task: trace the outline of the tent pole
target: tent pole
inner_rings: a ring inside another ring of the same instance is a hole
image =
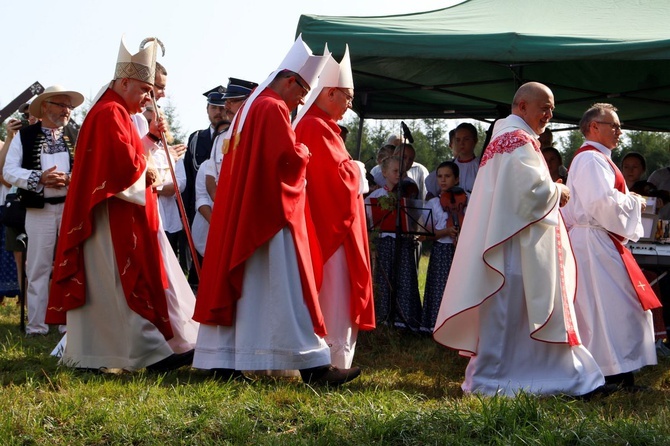
[[[364,126],[364,119],[363,115],[359,115],[359,122],[357,140],[357,158],[360,162],[361,159],[362,143],[362,138]]]

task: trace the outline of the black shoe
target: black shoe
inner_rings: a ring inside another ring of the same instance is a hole
[[[214,368],[210,370],[212,378],[221,381],[226,382],[230,381],[247,382],[252,382],[252,380],[248,378],[240,371],[232,369],[220,368]]]
[[[160,361],[157,362],[146,367],[147,370],[153,372],[166,372],[174,370],[179,368],[183,366],[189,366],[193,363],[194,350],[192,350],[182,353],[174,353]]]
[[[77,372],[86,373],[90,373],[98,375],[100,375],[104,373],[102,369],[103,368],[85,368],[77,367],[73,369],[77,371]]]
[[[642,393],[651,392],[654,390],[650,387],[641,385],[631,384],[629,385],[624,385],[620,386],[620,390],[630,393]]]
[[[328,366],[324,366],[300,370],[301,377],[305,383],[315,385],[323,385],[338,386],[353,380],[359,376],[361,372],[360,368],[354,367],[347,369],[340,369],[334,366],[330,365]]]
[[[605,397],[610,395],[622,389],[620,386],[615,384],[604,384],[589,392],[585,394],[575,397],[578,399],[587,401],[595,397]]]

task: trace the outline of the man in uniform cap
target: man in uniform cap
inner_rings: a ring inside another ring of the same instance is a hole
[[[254,82],[233,78],[229,78],[228,86],[223,96],[225,115],[226,120],[231,121],[244,102],[251,94],[258,84]],[[212,151],[209,159],[206,163],[205,169],[207,190],[213,200],[215,195],[215,191],[218,180],[221,164],[223,157],[223,144],[226,129],[227,131],[230,124],[225,124],[225,130],[216,136],[212,147]]]
[[[195,207],[196,211],[192,227],[195,246],[199,253],[201,261],[204,254],[213,204],[223,155],[222,151],[225,132],[229,127],[229,122],[221,121],[214,141],[209,159],[204,162],[196,177],[195,194]],[[232,121],[233,117],[258,84],[254,82],[229,77],[228,85],[223,96],[225,116],[228,121]]]
[[[167,284],[158,243],[158,213],[150,186],[155,176],[155,171],[148,170],[142,142],[130,116],[139,112],[149,99],[155,77],[156,44],[152,42],[134,56],[130,54],[122,40],[113,81],[90,110],[81,129],[71,191],[73,200],[66,202],[58,247],[47,316],[47,322],[64,323],[67,315],[68,339],[62,359],[65,365],[88,369],[112,368],[137,369],[145,367],[157,371],[167,371],[192,362],[192,351],[176,355],[166,341],[174,336],[164,290]]]
[[[71,177],[72,155],[75,142],[75,137],[67,131],[67,124],[70,119],[72,110],[83,103],[84,97],[80,93],[66,90],[59,85],[49,87],[32,102],[29,107],[30,114],[42,120],[20,130],[10,145],[3,171],[5,180],[18,188],[23,204],[27,207],[25,227],[28,238],[26,274],[27,280],[26,300],[28,311],[28,323],[25,330],[28,335],[47,334],[49,329],[45,322],[49,290],[49,280],[52,268],[53,258],[65,201]]]
[[[326,332],[316,292],[320,281],[319,260],[313,263],[312,256],[319,256],[314,231],[310,230],[305,185],[305,169],[309,155],[307,147],[297,142],[288,117],[313,87],[326,59],[313,55],[299,37],[283,62],[253,93],[236,115],[224,145],[224,156],[212,221],[212,230],[207,241],[207,251],[194,317],[201,325],[196,346],[195,367],[212,370],[225,379],[241,377],[241,370],[300,370],[305,382],[340,384],[359,376],[359,369],[341,370],[331,366],[330,350],[324,339]]]
[[[196,210],[195,201],[196,203],[195,181],[201,166],[210,156],[214,140],[220,130],[216,130],[223,121],[230,121],[226,117],[224,93],[226,92],[226,88],[220,85],[202,93],[208,99],[206,108],[210,124],[208,128],[193,132],[188,139],[187,148],[184,159],[184,165],[186,173],[186,185],[182,197],[189,224],[192,225]],[[189,283],[196,288],[199,280],[194,267],[191,263],[189,271]]]

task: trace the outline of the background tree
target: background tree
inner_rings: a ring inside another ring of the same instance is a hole
[[[385,142],[391,130],[387,125],[385,121],[376,120],[372,121],[365,121],[363,128],[363,136],[361,142],[360,160],[364,162],[369,170],[376,164],[376,155],[378,150]],[[346,117],[340,124],[348,128],[349,132],[346,143],[347,150],[353,159],[359,159],[358,154],[358,135],[360,118],[354,114],[350,117]]]
[[[161,106],[166,118],[170,130],[172,134],[174,139],[172,144],[186,144],[187,136],[183,130],[177,114],[176,110],[171,101],[167,97],[167,102]]]
[[[616,159],[613,152],[613,159],[619,166],[621,160],[625,154],[632,151],[640,153],[645,157],[647,168],[644,178],[648,177],[653,171],[670,165],[670,135],[665,133],[637,131],[626,132],[624,140],[616,154]]]
[[[554,136],[554,141],[559,143],[554,145],[562,154],[564,166],[569,169],[569,166],[576,152],[584,142],[584,138],[582,134],[579,130],[572,130],[556,138],[556,133]]]
[[[670,134],[657,132],[635,131],[626,131],[622,137],[619,146],[612,151],[612,160],[619,166],[624,155],[632,151],[640,153],[645,158],[647,166],[645,178],[649,176],[653,171],[670,165]],[[579,130],[573,130],[558,138],[558,148],[563,155],[564,164],[568,169],[575,153],[584,142],[584,138]]]

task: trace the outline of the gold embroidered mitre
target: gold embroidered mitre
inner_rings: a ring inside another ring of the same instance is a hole
[[[156,54],[157,46],[155,42],[150,42],[136,54],[132,55],[127,49],[123,38],[122,37],[116,65],[114,79],[118,79],[127,78],[139,80],[154,85],[155,72]]]

